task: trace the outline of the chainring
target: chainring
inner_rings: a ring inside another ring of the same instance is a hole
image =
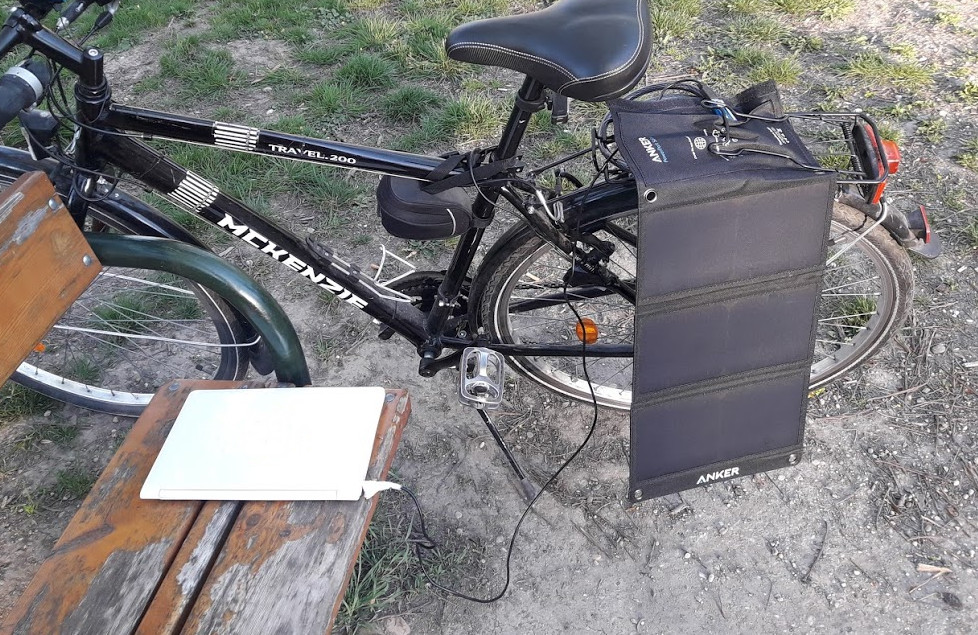
[[[389,288],[412,298],[412,304],[427,314],[435,305],[439,288],[445,276],[446,271],[415,271],[390,284]],[[461,338],[468,329],[468,298],[472,278],[466,277],[460,295],[447,323],[447,332],[454,333]]]

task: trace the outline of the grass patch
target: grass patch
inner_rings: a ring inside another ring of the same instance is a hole
[[[104,49],[117,49],[131,46],[139,42],[146,33],[167,26],[173,19],[184,19],[192,16],[196,3],[190,0],[155,0],[151,2],[127,3],[115,15],[110,27],[102,31],[94,41],[95,46]],[[75,26],[75,32],[86,33],[100,12],[96,7],[89,10]]]
[[[962,233],[968,244],[974,247],[978,247],[978,218],[972,218],[962,230]]]
[[[218,97],[242,81],[242,76],[236,68],[233,59],[227,50],[209,48],[203,44],[200,38],[195,35],[177,41],[164,53],[160,57],[161,77],[177,80],[180,85],[180,93],[189,98],[208,97]]]
[[[148,329],[146,323],[147,315],[152,309],[145,301],[143,296],[133,293],[124,292],[116,295],[109,300],[93,308],[91,312],[94,318],[92,328],[114,331],[121,334],[134,333],[145,333]]]
[[[351,116],[359,115],[366,109],[366,97],[349,84],[341,83],[324,82],[316,86],[312,90],[306,97],[311,114],[333,120],[344,120]]]
[[[335,338],[321,333],[313,344],[313,351],[316,357],[325,365],[329,366],[336,362],[337,353],[340,349]],[[335,298],[335,296],[324,292],[323,297]],[[326,308],[332,307],[332,304]]]
[[[765,49],[750,47],[743,47],[724,52],[721,54],[735,64],[746,69],[751,82],[760,82],[771,79],[782,85],[791,85],[797,83],[802,71],[801,66],[795,57],[779,55]]]
[[[13,382],[7,382],[0,390],[0,423],[6,423],[24,417],[42,414],[53,406],[56,402],[50,398]]]
[[[960,165],[978,173],[978,138],[973,138],[966,143],[961,153],[954,158]]]
[[[311,0],[282,2],[275,0],[222,0],[217,3],[211,18],[212,33],[219,39],[237,39],[251,35],[260,35],[270,39],[281,39],[292,42],[306,41],[310,36],[308,28],[317,15],[321,18],[346,14],[346,3],[341,0]]]
[[[410,543],[405,539],[411,529],[408,519],[393,516],[381,508],[370,525],[336,619],[336,630],[340,632],[356,632],[357,626],[398,607],[411,598],[413,594],[423,589],[426,582]],[[462,566],[464,559],[452,552],[439,549],[426,555],[425,567],[434,578],[443,578],[448,570]]]
[[[80,429],[77,425],[73,425],[61,423],[53,423],[39,427],[39,432],[42,439],[49,440],[60,446],[68,446],[77,438],[80,433]]]
[[[699,17],[701,10],[700,0],[663,0],[653,3],[650,7],[650,17],[654,39],[661,47],[674,40],[680,38],[690,31],[691,26]]]
[[[337,79],[354,87],[366,89],[386,88],[394,85],[393,69],[390,63],[376,55],[366,54],[360,54],[352,57],[339,69],[336,75]]]
[[[478,97],[464,97],[457,101],[450,102],[444,109],[436,121],[436,126],[446,134],[463,141],[484,139],[496,136],[502,124],[500,117],[501,113],[499,107],[493,102],[486,98]]]
[[[330,66],[349,56],[355,49],[347,43],[342,45],[312,46],[299,49],[294,54],[296,59],[301,62],[319,66]]]
[[[853,335],[849,331],[860,329],[866,325],[876,313],[877,309],[877,304],[874,299],[865,297],[852,297],[840,302],[837,309],[837,317],[834,318],[833,323],[837,325],[846,332],[847,337]]]
[[[461,141],[482,140],[497,136],[502,123],[499,106],[487,98],[463,96],[460,100],[450,102],[434,115],[424,120],[419,128],[398,140],[396,149],[410,151],[442,145],[452,145]]]
[[[796,17],[803,17],[811,15],[817,15],[822,18],[830,20],[844,17],[854,11],[856,5],[854,0],[773,0],[773,4],[783,12]]]
[[[259,80],[255,83],[268,86],[280,86],[289,87],[305,84],[308,80],[307,76],[299,70],[294,68],[275,68],[266,74]],[[239,115],[232,118],[225,115],[221,115],[216,113],[215,117],[219,119],[230,119],[234,120],[240,119]]]
[[[959,93],[961,100],[969,104],[978,104],[978,81],[967,81],[964,85]]]
[[[948,27],[955,28],[961,26],[964,18],[951,7],[943,4],[937,4],[935,11],[935,21],[939,24]]]
[[[738,43],[776,43],[784,41],[789,33],[788,29],[777,20],[763,16],[742,16],[735,19],[728,28],[728,32],[731,38]]]
[[[735,14],[746,15],[754,15],[767,8],[764,0],[729,0],[722,5],[728,11]]]
[[[444,39],[451,27],[449,21],[441,21],[437,18],[427,18],[413,22],[410,26],[407,38],[397,43],[393,51],[402,67],[412,76],[421,79],[455,80],[472,71],[472,67],[449,58],[444,46]]]
[[[85,357],[79,357],[71,360],[64,369],[64,375],[68,378],[82,383],[91,384],[95,384],[100,379],[102,370],[100,366],[90,359]]]
[[[874,52],[866,52],[858,55],[841,69],[844,75],[868,86],[875,86],[881,83],[896,88],[913,90],[932,85],[933,81],[933,73],[931,69],[920,64],[909,62],[896,62],[888,60],[878,53]]]
[[[364,192],[363,187],[347,178],[350,173],[317,165],[306,163],[296,163],[287,167],[290,189],[316,201],[316,206],[322,208],[341,208],[351,206]]]
[[[932,143],[938,143],[944,139],[948,128],[948,124],[943,118],[935,117],[921,122],[916,129],[916,135]]]
[[[338,34],[341,38],[348,40],[350,44],[358,49],[378,52],[386,50],[391,44],[399,38],[401,29],[398,24],[386,18],[380,17],[367,17],[355,21],[341,30]]]
[[[63,498],[77,499],[86,496],[98,478],[95,474],[76,468],[69,468],[58,473],[54,489],[54,493]]]
[[[450,32],[456,23],[444,15],[433,15],[413,20],[407,24],[407,44],[413,50],[420,46],[426,46],[432,42],[444,42]]]
[[[395,123],[418,121],[433,107],[441,102],[443,98],[431,91],[417,86],[410,86],[401,88],[385,97],[382,103],[382,109],[386,118]]]
[[[851,169],[851,160],[849,154],[820,154],[816,156],[818,164],[823,167],[835,170],[847,170]]]

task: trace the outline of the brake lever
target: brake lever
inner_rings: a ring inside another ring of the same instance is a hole
[[[93,2],[93,0],[74,0],[60,15],[56,24],[56,31],[61,31],[65,29],[78,19]]]
[[[95,31],[105,28],[114,18],[114,16],[120,5],[120,0],[114,0],[106,3],[99,0],[99,4],[106,7],[105,11],[99,15],[93,27]]]

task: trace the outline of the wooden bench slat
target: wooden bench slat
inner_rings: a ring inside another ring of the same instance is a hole
[[[184,542],[170,566],[169,570],[135,632],[142,635],[167,635],[179,633],[204,583],[206,575],[216,559],[244,503],[237,501],[209,501],[204,504]]]
[[[179,403],[164,395],[151,401],[144,416],[135,424],[122,448],[115,454],[57,543],[51,556],[44,562],[14,609],[4,622],[2,630],[20,633],[110,633],[129,632],[138,623],[151,595],[196,517],[200,504],[168,505],[138,499],[139,491],[168,430],[179,409]],[[161,428],[151,424],[156,418],[167,418],[169,423]]]
[[[0,193],[0,316],[0,383],[9,377],[53,324],[85,290],[101,269],[94,253],[56,194],[54,187],[42,171],[23,175]],[[84,264],[83,256],[88,256],[88,265]]]
[[[157,394],[129,433],[124,444],[111,460],[55,546],[52,554],[42,565],[15,607],[0,626],[2,632],[29,633],[130,633],[139,622],[158,585],[194,523],[202,504],[197,501],[164,501],[139,499],[139,491],[186,397],[193,388],[193,382],[187,382],[173,390],[164,390]],[[240,384],[233,382],[211,382],[213,388],[226,388]]]
[[[248,502],[238,515],[233,529],[190,614],[183,633],[328,632],[341,604],[344,592],[377,502],[375,497],[369,500],[334,502],[301,501],[286,503]],[[368,478],[379,481],[387,475],[410,408],[406,391],[389,391],[375,441]]]

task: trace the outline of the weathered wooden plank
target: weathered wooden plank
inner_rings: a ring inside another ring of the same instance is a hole
[[[169,568],[161,585],[154,596],[136,631],[137,635],[167,635],[179,632],[206,578],[206,574],[215,561],[242,506],[240,501],[209,501],[204,504]]]
[[[0,382],[5,381],[34,348],[42,337],[98,274],[100,266],[84,237],[55,193],[53,186],[42,172],[24,174],[0,194],[0,325]]]
[[[249,502],[244,505],[218,559],[196,601],[182,633],[329,632],[338,609],[377,501],[373,499],[345,502]],[[410,409],[409,399],[404,391],[389,391],[387,404],[382,412],[368,478],[383,479],[387,474]]]
[[[16,606],[0,626],[0,633],[130,633],[138,623],[154,592],[198,515],[201,502],[140,500],[139,491],[185,398],[195,387],[203,384],[213,388],[237,387],[241,382],[175,382],[161,389],[132,429],[55,546],[52,554],[42,565]]]

